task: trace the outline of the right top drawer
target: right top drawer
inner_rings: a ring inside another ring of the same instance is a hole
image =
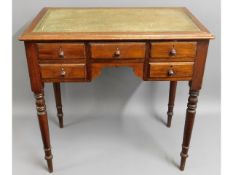
[[[196,56],[196,52],[197,44],[196,42],[152,42],[151,45],[151,52],[150,57],[153,58],[193,58]]]

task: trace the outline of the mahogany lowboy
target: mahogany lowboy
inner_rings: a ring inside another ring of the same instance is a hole
[[[53,172],[52,155],[46,109],[44,97],[44,83],[50,82],[53,83],[57,111],[60,127],[63,128],[63,113],[62,108],[60,82],[90,82],[101,74],[101,70],[106,67],[115,67],[124,66],[132,68],[136,76],[145,81],[170,81],[170,86],[167,119],[167,126],[170,127],[173,114],[177,81],[188,81],[190,88],[183,139],[181,155],[180,169],[184,170],[186,160],[188,153],[197,104],[197,99],[202,83],[209,41],[214,36],[185,8],[75,8],[44,8],[38,15],[22,35],[19,39],[25,42],[26,53],[30,79],[31,84],[31,88],[35,95],[37,112],[42,138],[43,144],[49,172]],[[101,19],[105,17],[104,21]]]

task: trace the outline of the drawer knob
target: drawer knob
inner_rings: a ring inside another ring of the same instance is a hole
[[[175,75],[175,72],[171,69],[169,69],[167,73],[169,75],[167,76],[171,76],[170,77]]]
[[[175,48],[173,47],[170,52],[170,54],[169,52],[170,56],[176,56],[177,53]]]
[[[59,56],[60,58],[64,58],[64,52],[61,47],[59,50]]]
[[[65,68],[61,68],[60,76],[61,75],[63,78],[66,74],[66,73],[64,69]]]
[[[117,48],[114,54],[115,57],[119,57],[121,53],[120,54],[120,50],[121,49]]]

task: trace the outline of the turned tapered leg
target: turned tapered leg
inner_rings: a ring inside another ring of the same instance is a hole
[[[63,122],[63,116],[62,105],[61,96],[60,83],[53,83],[54,93],[56,103],[57,113],[57,114],[59,121],[60,128],[63,128],[64,127]]]
[[[42,93],[35,93],[36,105],[38,119],[41,133],[43,144],[44,146],[45,158],[47,162],[49,172],[53,172],[53,167],[52,160],[53,156],[52,155],[50,142],[49,129],[47,115],[45,102],[44,98],[44,94]]]
[[[188,153],[191,137],[193,127],[196,111],[198,99],[199,91],[197,90],[190,90],[189,93],[188,105],[187,106],[186,117],[184,129],[183,139],[181,156],[180,169],[180,170],[184,170],[186,159],[188,157]]]
[[[167,114],[167,127],[170,127],[171,125],[171,124],[173,113],[174,104],[175,98],[176,93],[177,81],[170,81],[170,85],[169,96],[168,111]]]

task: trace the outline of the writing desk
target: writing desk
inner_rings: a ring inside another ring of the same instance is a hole
[[[90,82],[101,74],[101,70],[106,67],[121,66],[131,67],[136,75],[144,81],[170,81],[170,87],[167,117],[167,126],[170,127],[172,118],[177,82],[178,81],[189,81],[190,88],[189,92],[181,155],[180,169],[184,170],[186,158],[188,157],[188,153],[191,136],[197,105],[199,90],[201,89],[209,41],[214,36],[185,8],[43,8],[19,39],[25,42],[27,61],[31,85],[31,88],[35,95],[37,114],[43,142],[45,155],[47,161],[49,173],[53,171],[51,148],[48,123],[43,89],[45,83],[53,82],[57,110],[57,114],[61,129],[63,126],[63,116],[61,99],[60,82]]]

